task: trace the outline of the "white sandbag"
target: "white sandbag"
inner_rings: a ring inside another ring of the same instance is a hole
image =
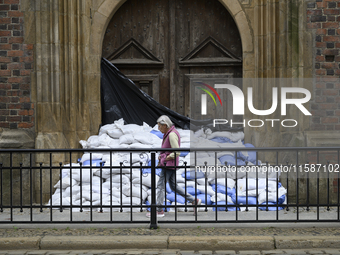
[[[127,196],[131,196],[134,197],[142,198],[143,202],[147,197],[147,192],[142,189],[140,185],[133,185],[130,187],[129,185],[125,185],[122,189],[123,194]]]
[[[102,205],[106,205],[107,206],[111,204],[111,200],[112,201],[112,205],[119,205],[120,200],[119,197],[113,196],[106,196],[104,200],[103,198]]]
[[[72,179],[69,178],[71,177],[66,177],[64,178],[63,178],[57,182],[54,186],[54,188],[59,188],[59,190],[62,186],[62,189],[65,189],[71,185],[73,185],[71,186],[77,185],[78,182],[76,180]]]
[[[122,201],[121,201],[123,205],[141,205],[141,199],[138,197],[129,197],[125,196],[127,197],[123,197]],[[131,202],[132,199],[132,204]]]
[[[103,126],[99,129],[99,133],[98,134],[99,136],[103,134],[107,134],[107,131],[112,130],[117,128],[115,124],[114,123],[112,124],[107,124]]]
[[[227,199],[227,203],[234,204],[230,196],[222,193],[215,193],[215,195],[213,196],[211,196],[211,202],[215,203],[221,201],[226,201],[226,197]]]
[[[211,184],[215,184],[225,186],[226,184],[227,183],[227,187],[231,189],[235,187],[235,181],[233,179],[229,178],[225,179],[226,178],[216,178],[218,179],[213,178],[209,178],[209,183]],[[227,179],[227,182],[226,181]]]
[[[131,144],[135,143],[135,142],[134,138],[132,134],[126,134],[122,135],[119,139],[119,141],[120,145],[125,144],[129,144],[127,145]]]
[[[196,189],[200,191],[201,193],[205,193],[211,196],[214,196],[215,195],[215,191],[213,190],[211,186],[199,185],[198,184]]]
[[[110,139],[110,141],[108,143],[108,147],[113,148],[119,148],[120,146],[119,139]]]
[[[208,179],[206,182],[205,178],[198,178],[200,179],[196,179],[197,184],[200,185],[207,185],[205,184],[209,185]]]
[[[144,186],[151,187],[151,174],[143,174],[142,177],[142,183]],[[135,184],[139,184],[141,183],[141,179],[140,176],[139,176],[132,179],[132,183]],[[159,176],[156,175],[156,186],[159,180]]]
[[[66,164],[63,166],[62,173],[62,177],[60,178],[66,178],[64,177],[70,176],[70,171],[71,167],[73,169],[79,168],[80,166],[81,165],[77,163],[74,163],[70,164]]]
[[[241,132],[236,132],[220,131],[216,131],[218,132],[214,132],[208,135],[207,134],[207,139],[210,140],[216,137],[225,137],[229,139],[234,143],[244,139],[244,133],[240,131]]]
[[[277,198],[281,198],[280,197],[287,194],[287,190],[283,187],[280,187],[278,190],[278,196],[276,192],[267,192],[265,191],[259,194],[258,199],[258,203],[261,204],[267,201],[267,195],[268,197],[268,202],[277,202]]]
[[[137,142],[131,144],[130,143],[129,148],[137,149],[141,149],[152,148],[152,143],[150,144],[145,144]]]
[[[107,133],[111,138],[116,139],[120,138],[123,134],[124,136],[124,134],[121,129],[116,128],[114,129],[108,130]]]
[[[186,181],[186,187],[195,187],[196,184],[195,181]],[[177,183],[179,187],[183,188],[184,190],[185,186],[185,182],[181,183]],[[197,185],[198,187],[198,184]]]
[[[91,175],[93,179],[93,174],[98,170],[97,168],[93,168],[91,174],[91,170],[88,168],[83,169],[82,167],[82,170],[78,169],[72,169],[72,178],[76,180],[78,182],[86,183],[90,183],[91,177]]]
[[[83,155],[80,161],[80,162],[85,163],[83,162],[91,159],[94,160],[98,160],[102,159],[103,155],[102,153],[87,153],[83,154]]]
[[[87,141],[87,148],[95,148],[101,145],[99,140],[99,136],[97,135],[92,135],[94,136],[90,136]]]
[[[238,192],[237,196],[248,196],[246,195],[253,197],[257,196],[261,193],[265,191],[265,189],[259,189],[257,192],[256,189],[251,189],[253,190],[248,190],[248,194],[246,190],[244,191]]]
[[[138,133],[143,132],[143,126],[140,126],[136,124],[129,124],[125,125],[121,127],[120,128],[124,135],[125,134],[134,134]]]
[[[278,187],[278,185],[276,181],[272,181],[268,180],[268,188],[267,185],[267,180],[264,178],[259,178],[257,182],[256,179],[250,178],[248,178],[248,182],[246,179],[238,179],[237,182],[237,186],[238,192],[240,192],[245,191],[248,187],[248,190],[257,189],[257,188],[260,189],[275,190],[276,192],[276,187]],[[247,187],[246,184],[246,183],[248,183]]]
[[[135,140],[136,141],[143,144],[151,145],[155,142],[153,141],[159,141],[160,139],[159,137],[154,134],[150,133],[149,133],[143,132],[145,133],[139,133],[133,134],[133,136]]]
[[[202,128],[198,130],[194,133],[194,137],[197,138],[201,138],[199,137],[203,138],[206,138],[207,135],[205,133],[203,128]]]
[[[112,175],[110,179],[109,177],[106,181],[110,181],[109,182],[111,181],[113,183],[119,183],[123,182],[121,183],[126,184],[130,182],[129,176],[128,178],[126,175],[122,175],[118,174],[120,175]]]

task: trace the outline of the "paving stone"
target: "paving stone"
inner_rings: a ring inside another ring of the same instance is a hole
[[[68,254],[71,252],[66,250],[61,251],[62,250],[58,251],[51,251],[46,253],[46,255],[63,255]]]
[[[25,254],[28,255],[44,255],[48,252],[46,251],[36,250],[38,251],[29,251]]]
[[[142,254],[143,251],[139,250],[133,250],[131,251],[127,251],[126,254],[129,255],[138,255]]]
[[[212,251],[202,250],[203,251],[199,251],[198,254],[203,255],[210,255],[214,253]]]
[[[231,255],[236,254],[236,252],[232,250],[218,250],[217,252],[216,250],[214,254],[223,255]]]
[[[303,249],[304,250],[298,249],[284,249],[286,250],[281,250],[288,254],[295,255],[304,255],[308,253]]]
[[[340,254],[340,250],[338,249],[320,249],[323,251],[327,254]]]
[[[180,254],[183,255],[189,255],[198,254],[194,252],[196,251],[191,250],[193,251],[180,251]]]
[[[159,253],[164,254],[160,252],[163,252],[159,250],[145,250],[144,252],[143,250],[143,255],[156,255],[161,254]]]
[[[260,251],[253,251],[248,250],[244,251],[240,251],[237,253],[242,254],[257,255],[261,255]]]
[[[126,253],[126,251],[118,250],[111,250],[107,252],[106,251],[105,255],[125,255]]]
[[[16,251],[15,250],[11,251],[7,251],[7,254],[10,255],[22,255],[26,254],[27,251],[25,250],[20,250]]]
[[[325,254],[322,250],[310,249],[306,250],[305,248],[304,251],[305,251],[309,254]]]
[[[286,254],[281,250],[269,250],[265,251],[262,251],[262,253],[263,255],[267,255],[276,254],[274,255],[282,254]]]

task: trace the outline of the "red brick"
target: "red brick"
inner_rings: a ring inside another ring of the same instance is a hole
[[[336,69],[335,72],[336,75],[340,75],[340,69]]]
[[[323,1],[324,2],[318,2],[316,3],[318,8],[326,8],[327,6],[327,2]]]
[[[0,36],[11,36],[11,31],[0,31]]]
[[[27,116],[28,114],[28,110],[19,110],[18,113],[18,115],[22,115]]]
[[[7,119],[9,122],[20,122],[22,117],[20,116],[8,116]]]
[[[0,63],[10,63],[11,62],[11,58],[9,57],[0,57]]]
[[[18,70],[23,68],[24,64],[19,62],[13,62],[9,64],[8,63],[7,68],[10,70]]]
[[[0,122],[0,127],[7,128],[9,128],[9,123]]]
[[[325,78],[324,76],[322,80],[325,82],[334,82],[338,80],[338,78],[336,77],[326,76]]]
[[[31,109],[34,109],[35,105],[34,107],[34,103],[31,103]]]
[[[335,63],[331,62],[324,62],[326,63],[322,63],[321,68],[326,69],[333,69],[337,67]]]
[[[325,57],[321,55],[317,56],[316,57],[316,61],[319,62],[324,62],[325,61]]]
[[[315,98],[315,102],[318,103],[325,103],[327,99],[328,98],[324,97],[316,96]]]
[[[335,125],[335,130],[340,130],[340,125]]]
[[[8,82],[11,83],[22,83],[23,82],[23,78],[21,77],[10,77],[12,78],[8,78]]]
[[[24,50],[33,50],[34,49],[34,45],[32,44],[24,44]]]
[[[20,62],[24,62],[28,63],[33,62],[33,56],[28,56],[30,57],[22,57],[20,58]]]
[[[0,50],[11,50],[11,46],[12,48],[11,44],[0,44]]]
[[[19,123],[18,126],[18,128],[31,128],[35,125],[32,123]]]
[[[316,22],[314,23],[307,23],[307,28],[311,29],[320,28],[321,28],[321,24]]]
[[[29,116],[33,116],[34,114],[34,110],[29,110],[28,113]]]
[[[8,16],[11,17],[23,17],[23,15],[24,17],[23,12],[17,11],[8,11]]]
[[[0,77],[11,76],[11,70],[0,70]]]
[[[3,97],[0,97],[0,102],[5,103],[9,103],[10,99],[9,101],[9,97],[5,96],[1,96]]]
[[[8,109],[21,109],[21,105],[19,104],[8,104]]]
[[[323,103],[325,104],[320,104],[320,109],[334,109],[332,110],[337,109],[337,104],[333,103]]]
[[[316,83],[316,88],[326,88],[325,83]]]
[[[30,90],[30,85],[28,84],[20,84],[20,90]]]
[[[20,0],[4,0],[4,4],[19,4],[20,2]]]
[[[339,27],[339,23],[337,22],[324,22],[322,25],[323,28],[338,28]]]
[[[319,48],[326,48],[326,43],[324,42],[316,42],[316,47]]]
[[[5,11],[8,10],[6,11],[10,10],[10,6],[9,5],[5,5],[1,4],[0,6],[0,10],[3,11]]]
[[[323,55],[338,55],[339,50],[337,49],[327,49],[323,50]]]
[[[326,118],[321,118],[321,123],[337,123],[339,122],[339,118],[337,117],[324,117]]]
[[[0,84],[0,89],[5,89],[6,90],[11,89],[11,84],[2,84],[4,83]]]
[[[336,48],[340,48],[340,43],[336,43],[335,46]]]
[[[323,90],[322,94],[325,96],[335,96],[339,95],[339,90],[329,89],[325,89],[327,90]]]
[[[8,51],[8,56],[11,57],[20,57],[24,55],[24,52],[21,50],[18,50],[14,51]]]
[[[307,15],[322,15],[322,10],[320,9],[317,9],[313,10],[307,10]]]
[[[11,97],[11,101],[10,99],[11,103],[19,103],[19,97]]]
[[[18,96],[20,92],[21,91],[13,90],[9,90],[11,91],[7,91],[7,95],[10,96]]]
[[[326,74],[326,70],[324,70],[318,69],[320,70],[315,70],[315,73],[318,75],[325,75]]]
[[[323,41],[326,41],[324,42],[329,41],[327,42],[331,41],[329,42],[335,42],[340,41],[340,38],[337,36],[323,36]]]
[[[30,102],[30,98],[28,97],[20,97],[19,101],[21,102],[19,103],[29,103]]]
[[[26,76],[30,75],[31,71],[32,70],[20,70],[20,75],[22,76]]]
[[[11,18],[0,18],[0,24],[7,24],[11,23]]]
[[[323,11],[324,15],[339,15],[339,10],[337,9],[324,9]]]
[[[10,37],[9,39],[9,43],[23,43],[24,40],[23,37]]]
[[[327,29],[322,29],[320,28],[316,30],[316,34],[319,35],[326,35],[327,33]]]

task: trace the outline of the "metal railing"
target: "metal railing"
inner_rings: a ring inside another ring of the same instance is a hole
[[[164,207],[166,213],[164,218],[157,218],[156,194],[157,177],[163,169],[169,168],[157,166],[157,154],[163,151],[175,151],[171,149],[90,149],[21,150],[0,150],[0,224],[27,223],[150,223],[150,228],[157,228],[157,223],[220,223],[243,222],[336,222],[340,221],[339,172],[339,161],[340,147],[291,147],[289,148],[200,148],[185,148],[175,149],[179,154],[190,151],[191,159],[180,157],[180,166],[174,166],[182,175],[174,174],[176,184],[180,184],[186,193],[191,191],[195,199],[201,198],[204,203],[200,205],[194,205],[186,201],[178,202],[184,197],[179,197],[175,191],[171,203],[167,204],[169,193],[165,192]],[[222,154],[235,156],[235,162],[223,161]],[[85,152],[88,156],[88,162],[78,162]],[[95,160],[99,153],[105,155],[105,160]],[[149,210],[151,214],[151,218],[146,218],[144,213]],[[243,160],[236,156],[241,153],[247,157]],[[251,163],[248,157],[251,152],[254,157]],[[210,161],[204,161],[208,153]],[[279,194],[285,189],[284,197]],[[264,202],[260,203],[259,195]],[[141,196],[134,196],[134,192]]]

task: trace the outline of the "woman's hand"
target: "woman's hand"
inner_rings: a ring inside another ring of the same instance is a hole
[[[165,159],[167,161],[172,160],[172,159],[169,154]]]

